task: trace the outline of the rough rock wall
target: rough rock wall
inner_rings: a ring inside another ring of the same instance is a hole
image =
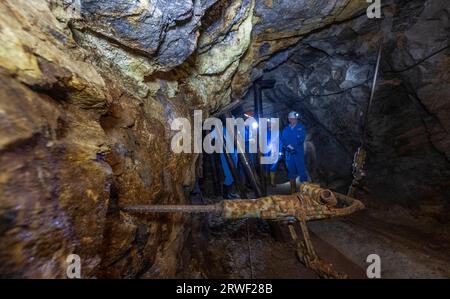
[[[195,108],[204,109],[205,115],[230,102],[230,83],[240,58],[249,44],[253,15],[253,0],[211,7],[215,1],[73,1],[16,0],[0,2],[0,123],[2,132],[0,136],[0,275],[7,277],[66,277],[66,257],[73,253],[81,256],[83,277],[137,277],[145,272],[147,277],[173,277],[180,263],[178,256],[188,229],[187,219],[180,216],[134,218],[119,211],[118,206],[135,203],[183,203],[195,179],[196,155],[173,155],[170,150],[170,122],[176,117],[191,117]]]
[[[98,121],[100,114],[105,112],[111,98],[104,79],[92,65],[85,62],[85,56],[56,20],[44,1],[1,1],[0,6],[0,29],[1,125],[0,146],[1,150],[0,217],[1,229],[0,254],[1,276],[32,277],[60,277],[64,275],[65,258],[72,253],[80,252],[83,257],[86,274],[91,273],[100,260],[99,249],[101,245],[112,180],[112,169],[101,157],[108,151],[107,138]]]
[[[232,100],[232,81],[251,42],[255,4],[254,0],[230,1],[189,0],[185,1],[141,0],[125,1],[51,0],[9,1],[0,2],[0,69],[2,96],[0,100],[1,123],[0,148],[0,275],[10,277],[66,277],[66,257],[73,252],[81,257],[83,277],[138,277],[174,277],[180,264],[179,254],[190,226],[189,219],[179,216],[135,218],[119,211],[119,205],[154,203],[183,203],[195,180],[197,155],[173,155],[169,149],[171,136],[170,123],[176,117],[192,117],[194,108],[204,110],[204,116],[217,111]]]
[[[173,155],[169,150],[171,133],[169,123],[176,117],[191,117],[193,109],[202,109],[205,116],[218,110],[232,100],[241,98],[255,76],[251,74],[256,64],[269,58],[274,53],[297,42],[302,34],[349,17],[360,9],[362,1],[323,1],[319,3],[308,1],[219,1],[209,0],[165,1],[159,0],[137,1],[49,0],[15,1],[0,2],[0,68],[2,96],[1,101],[0,172],[0,272],[2,276],[33,277],[65,277],[66,257],[73,252],[81,257],[83,277],[136,277],[145,273],[145,277],[166,277],[175,275],[180,264],[178,255],[188,231],[189,220],[179,216],[135,218],[119,211],[118,206],[134,203],[183,203],[194,181],[197,155]],[[281,19],[276,17],[280,9],[292,14],[292,18]],[[314,10],[304,9],[312,3]]]
[[[354,153],[361,142],[362,126],[369,97],[378,47],[383,43],[383,55],[377,92],[368,121],[368,157],[366,186],[370,194],[363,192],[361,196],[369,196],[391,202],[413,205],[423,205],[425,212],[440,217],[448,214],[450,174],[450,146],[449,125],[450,105],[449,53],[450,6],[448,1],[384,1],[383,20],[369,20],[365,14],[357,14],[350,19],[306,35],[291,47],[277,53],[255,67],[252,73],[259,74],[266,79],[277,79],[276,88],[265,92],[265,99],[269,102],[266,112],[277,114],[282,118],[291,109],[298,109],[310,131],[308,150],[310,174],[314,180],[345,191],[351,181],[351,165]]]
[[[219,110],[232,100],[242,98],[254,80],[292,56],[290,50],[305,46],[302,42],[309,36],[334,29],[348,40],[356,38],[354,33],[347,36],[347,26],[338,26],[364,12],[367,2],[360,0],[311,1],[199,0],[173,1],[153,0],[105,1],[83,0],[7,0],[0,2],[0,200],[0,275],[11,277],[65,277],[66,257],[73,253],[81,256],[83,277],[173,277],[181,264],[180,254],[190,227],[189,219],[179,216],[136,218],[119,211],[119,205],[154,203],[184,203],[195,178],[197,155],[174,155],[169,150],[171,133],[169,123],[176,117],[192,117],[193,109],[202,109],[205,116]],[[306,61],[313,65],[317,62],[295,54],[291,59],[299,67]],[[349,145],[342,141],[342,151],[349,153],[355,145],[353,138]],[[328,51],[314,49],[311,40],[310,56],[320,56]],[[363,80],[359,76],[353,79],[335,79],[348,84]],[[324,106],[318,112],[328,115],[326,102],[316,101]],[[416,59],[404,60],[404,66],[410,66]],[[340,142],[328,133],[323,138]],[[350,135],[344,129],[338,136]],[[447,78],[443,67],[442,82]],[[341,124],[337,119],[328,125]],[[332,86],[331,92],[340,91]]]

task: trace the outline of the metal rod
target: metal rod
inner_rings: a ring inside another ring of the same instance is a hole
[[[260,85],[256,82],[255,81],[254,88],[254,116],[259,125],[260,118],[261,98],[261,93],[262,93]],[[254,136],[256,143],[257,150],[255,164],[255,169],[257,169],[259,173],[258,173],[261,179],[263,177],[259,171],[260,161],[260,157],[259,152],[260,154],[259,141],[259,131],[260,129],[258,125],[258,128],[256,136]]]
[[[144,213],[154,212],[155,213],[198,213],[221,213],[223,207],[219,204],[214,205],[139,205],[123,207],[122,210],[129,212]]]
[[[374,74],[369,101],[367,107],[364,119],[363,127],[362,142],[362,147],[364,147],[365,146],[366,138],[367,127],[368,119],[375,94],[376,88],[381,59],[382,53],[382,43],[381,41],[378,51],[376,64]]]
[[[261,197],[262,193],[258,184],[257,179],[252,169],[252,167],[248,157],[246,153],[245,152],[245,144],[241,143],[242,138],[241,134],[238,129],[237,132],[237,140],[236,145],[237,143],[237,148],[238,156],[240,160],[243,167],[244,171],[252,186],[255,192],[257,197]],[[231,117],[231,113],[229,112],[225,114],[227,117]],[[245,197],[241,197],[243,198],[247,198],[247,196]]]
[[[245,173],[250,182],[254,190],[257,197],[259,197],[263,196],[260,188],[258,184],[257,179],[253,171],[252,172],[252,167],[249,161],[248,157],[246,153],[238,153],[239,159],[241,160],[241,164],[243,167]],[[239,140],[238,143],[240,143]]]
[[[262,89],[268,89],[273,88],[276,82],[275,80],[260,80],[254,83],[254,107],[256,119],[259,124],[260,120],[263,114],[262,93]],[[256,164],[259,171],[260,180],[263,197],[267,195],[267,184],[266,175],[264,169],[264,165],[260,163],[262,154],[261,151],[259,138],[260,134],[261,126],[258,126],[258,133],[256,137],[258,153],[257,156],[257,160]]]
[[[223,145],[224,153],[227,163],[228,166],[233,177],[233,179],[235,183],[238,188],[240,196],[243,200],[247,198],[247,194],[244,186],[241,185],[239,178],[239,176],[235,167],[234,168],[234,163],[232,158],[230,154],[227,150],[226,139],[224,135],[223,138]],[[228,111],[225,113],[226,117],[232,116],[231,115],[231,113],[232,112]]]
[[[262,153],[261,152],[259,137],[260,135],[261,126],[258,126],[258,142],[257,146],[258,150],[258,164],[261,182],[262,192],[263,196],[267,196],[267,184],[266,175],[264,170],[264,166],[261,162]],[[259,92],[258,99],[258,123],[260,123],[260,120],[264,112],[263,110],[262,99],[262,89],[261,85],[258,89],[258,94]]]
[[[361,145],[355,154],[353,163],[354,167],[353,174],[354,177],[350,186],[348,190],[347,194],[351,196],[356,192],[356,188],[362,179],[363,173],[363,169],[366,159],[365,155],[365,151],[367,136],[368,119],[375,94],[378,75],[380,67],[382,52],[383,39],[382,39],[379,46],[377,58],[371,90],[370,97],[366,109],[364,117],[364,121],[362,125]]]

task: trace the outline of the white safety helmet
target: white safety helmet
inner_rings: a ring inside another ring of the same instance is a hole
[[[288,116],[289,119],[297,119],[299,116],[299,114],[295,111],[291,111]]]

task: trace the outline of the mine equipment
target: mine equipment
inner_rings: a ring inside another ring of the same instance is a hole
[[[314,271],[322,278],[346,278],[347,275],[339,273],[334,270],[332,265],[319,258],[315,251],[309,235],[309,231],[306,222],[313,220],[319,220],[346,216],[358,211],[364,209],[363,203],[357,199],[322,188],[318,185],[309,183],[303,183],[300,187],[300,192],[290,195],[274,195],[263,197],[256,199],[224,200],[216,204],[206,205],[148,205],[126,206],[121,209],[129,213],[173,213],[177,212],[186,213],[211,213],[216,214],[226,219],[244,219],[253,218],[278,221],[287,221],[289,224],[289,230],[292,238],[297,244],[297,254],[301,262],[306,266]],[[303,237],[303,241],[299,239],[293,225],[296,221],[299,223]]]
[[[362,180],[365,176],[364,168],[367,154],[366,149],[367,130],[368,118],[375,95],[376,87],[380,66],[382,54],[382,40],[381,42],[378,51],[373,80],[371,90],[370,96],[365,113],[362,131],[361,144],[354,156],[352,167],[353,180],[348,190],[347,195],[350,196],[354,196],[356,188],[360,184]]]
[[[353,180],[351,185],[349,188],[347,195],[350,196],[354,196],[355,190],[357,186],[358,186],[365,176],[365,170],[364,170],[366,158],[367,153],[365,148],[362,146],[360,146],[354,156],[352,167]]]
[[[254,84],[254,102],[255,118],[258,123],[260,122],[260,118],[262,118],[263,113],[263,94],[262,89],[273,89],[276,83],[276,80],[263,80],[259,79]],[[266,176],[265,178],[264,166],[260,162],[261,157],[262,153],[259,144],[259,133],[257,136],[258,158],[256,164],[260,178],[261,188],[262,193],[265,197],[267,195]],[[258,127],[258,133],[260,129]]]

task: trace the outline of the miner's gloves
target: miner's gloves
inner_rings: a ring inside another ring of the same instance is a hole
[[[294,155],[296,154],[296,150],[295,149],[292,145],[288,145],[286,148],[286,152],[290,154],[290,155]]]

